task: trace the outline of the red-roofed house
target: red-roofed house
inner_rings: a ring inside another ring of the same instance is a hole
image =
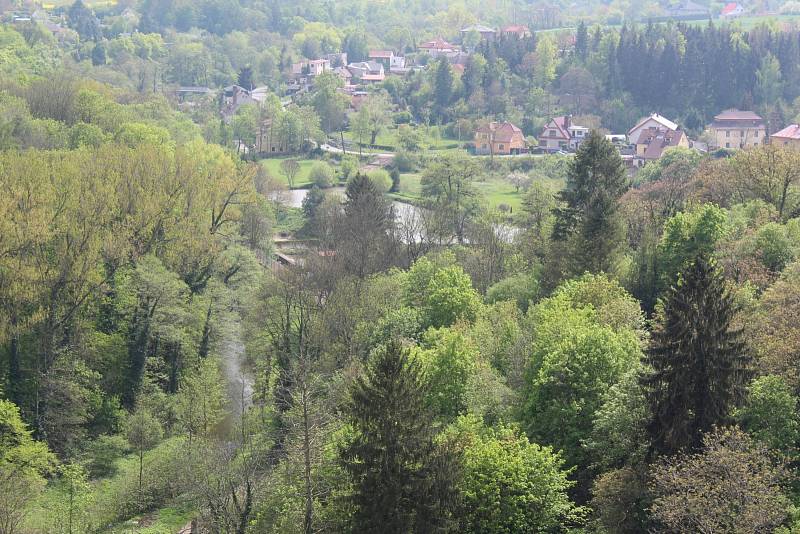
[[[681,129],[673,130],[663,128],[648,131],[642,134],[637,145],[637,156],[645,161],[651,161],[660,159],[666,149],[673,147],[680,147],[689,148],[689,142],[685,133]],[[638,156],[638,148],[640,145],[644,147],[642,154]]]
[[[475,135],[475,148],[476,154],[487,155],[503,155],[518,154],[522,152],[526,147],[525,139],[521,129],[509,122],[497,123],[499,122],[490,122],[490,123],[477,129]]]
[[[500,32],[503,37],[512,37],[523,38],[530,37],[531,33],[528,27],[524,25],[511,25],[501,29]]]
[[[793,124],[770,136],[771,143],[775,145],[788,147],[796,150],[800,150],[800,125],[796,124]]]
[[[435,39],[418,45],[418,49],[423,52],[425,52],[434,57],[436,57],[452,53],[459,51],[459,47],[446,41],[439,36]]]
[[[764,144],[766,140],[766,124],[763,118],[751,111],[742,111],[735,109],[723,111],[715,117],[710,129],[714,136],[717,147],[734,148],[746,148]]]
[[[722,10],[720,16],[722,18],[727,18],[727,19],[739,17],[744,14],[744,7],[738,3],[732,2],[725,5]]]
[[[539,137],[539,147],[552,151],[561,150],[576,150],[587,136],[589,132],[589,128],[573,124],[570,116],[556,117],[546,124],[542,132]]]

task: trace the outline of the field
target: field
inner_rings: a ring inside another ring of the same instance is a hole
[[[491,178],[484,181],[474,182],[479,198],[487,204],[491,208],[496,209],[502,205],[510,206],[513,212],[521,208],[524,192],[517,192],[513,186],[507,182],[499,178]],[[413,202],[421,199],[421,174],[417,173],[401,174],[401,180],[400,193],[393,195],[399,199],[406,200]]]
[[[314,164],[321,160],[307,159],[297,159],[300,169],[294,180],[294,188],[300,188],[309,187],[311,184],[309,177],[310,172]],[[270,158],[261,160],[261,164],[273,178],[277,179],[288,186],[288,181],[281,171],[281,163],[287,159],[292,159],[287,157],[284,158]]]
[[[417,127],[425,132],[424,138],[429,150],[437,151],[450,150],[460,150],[464,143],[468,142],[470,137],[466,135],[460,140],[452,138],[443,137],[439,135],[436,127],[427,128],[423,127]],[[390,128],[377,137],[375,144],[384,146],[397,148],[397,128]],[[351,132],[345,132],[344,136],[346,140],[356,143]],[[381,150],[369,149],[365,147],[362,152],[368,153],[381,152]],[[369,143],[370,139],[366,138],[364,142]]]

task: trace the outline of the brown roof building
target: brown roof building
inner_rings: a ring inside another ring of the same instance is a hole
[[[689,148],[688,138],[683,130],[656,129],[644,132],[639,142],[645,146],[642,157],[646,161],[653,161],[661,158],[665,150],[672,147],[680,147]]]
[[[800,125],[796,124],[793,124],[771,135],[771,143],[775,145],[789,147],[800,151]]]
[[[526,148],[526,144],[524,136],[521,129],[509,122],[491,122],[477,129],[475,135],[475,146],[476,154],[485,155],[502,155],[519,154]]]
[[[723,112],[716,116],[710,128],[717,147],[734,148],[732,149],[747,148],[766,143],[766,124],[763,118],[751,111],[743,111],[732,109]]]

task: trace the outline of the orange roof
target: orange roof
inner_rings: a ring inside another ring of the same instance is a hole
[[[529,32],[529,27],[522,25],[511,25],[500,30],[504,33],[525,33]]]
[[[372,58],[385,58],[387,59],[392,57],[393,56],[393,52],[392,51],[384,50],[374,50],[369,52],[369,57]]]
[[[800,125],[797,124],[793,124],[789,126],[772,135],[771,137],[786,139],[800,140]]]
[[[438,37],[435,39],[418,45],[418,48],[425,49],[433,49],[437,50],[452,49],[456,49],[455,45],[449,43],[440,37]]]

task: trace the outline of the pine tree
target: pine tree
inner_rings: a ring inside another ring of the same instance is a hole
[[[581,21],[578,26],[576,33],[575,50],[578,57],[581,61],[585,61],[587,56],[589,40],[588,31],[585,22]]]
[[[676,285],[671,287],[664,300],[660,323],[654,331],[651,348],[646,359],[652,371],[641,379],[651,407],[651,420],[648,426],[653,452],[671,454],[685,448],[696,449],[702,445],[703,434],[728,421],[731,411],[743,396],[749,373],[750,358],[746,352],[741,330],[734,330],[731,325],[735,311],[733,297],[725,287],[724,280],[716,265],[703,254],[683,270]]]
[[[344,215],[336,229],[337,239],[337,250],[346,271],[361,278],[388,267],[392,259],[390,234],[394,223],[394,214],[391,206],[384,197],[383,193],[368,176],[358,173],[349,182],[345,192]]]
[[[350,499],[355,508],[352,531],[365,533],[378,532],[389,534],[415,532],[434,532],[443,530],[452,520],[452,504],[455,494],[455,464],[450,453],[435,444],[432,416],[426,402],[426,390],[418,363],[409,359],[408,351],[394,340],[378,353],[375,361],[354,384],[347,410],[356,435],[341,452],[341,459],[355,486]]]
[[[613,144],[597,131],[593,131],[582,144],[571,164],[566,187],[558,196],[565,206],[555,210],[556,222],[553,231],[553,240],[568,243],[566,274],[579,274],[587,271],[592,272],[611,271],[619,254],[622,243],[622,229],[618,216],[618,201],[629,185],[621,158]]]

